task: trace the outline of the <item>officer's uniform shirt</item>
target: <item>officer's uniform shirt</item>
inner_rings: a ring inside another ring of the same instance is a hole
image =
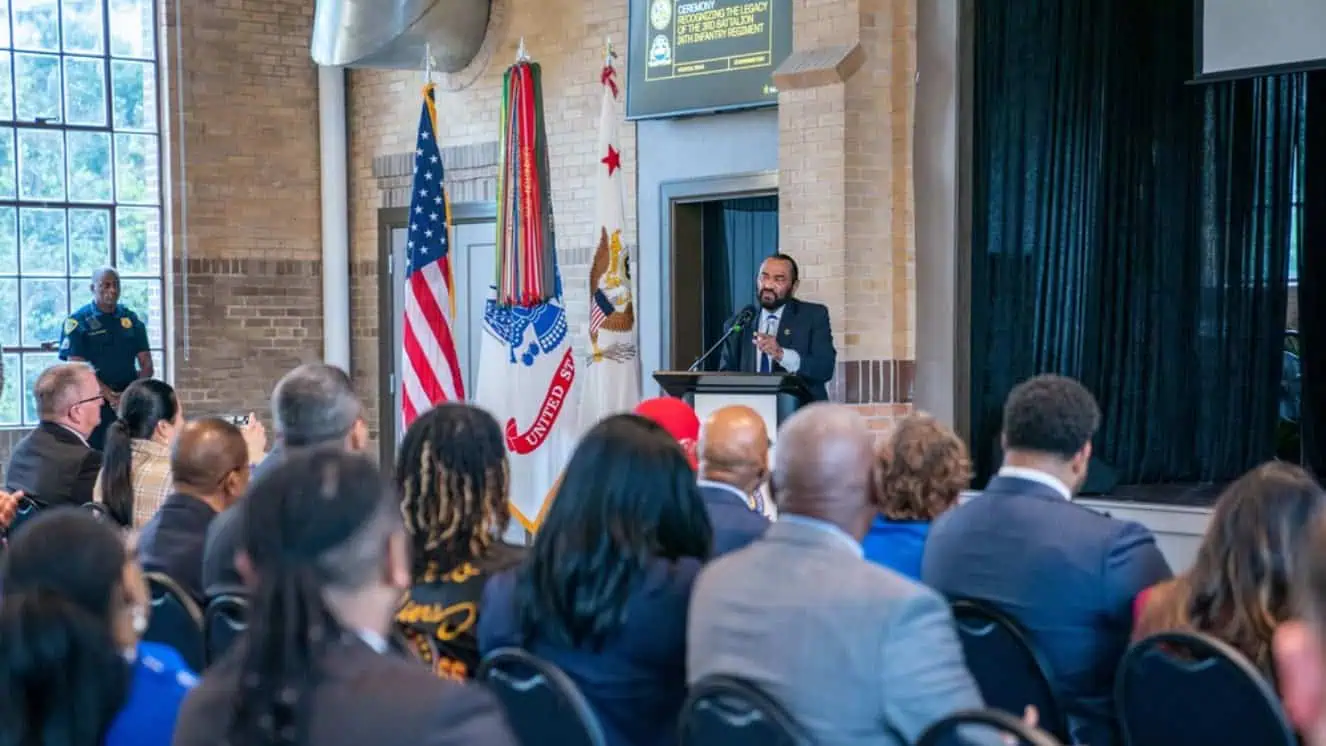
[[[59,354],[61,360],[69,360],[72,356],[85,360],[95,368],[99,380],[115,392],[121,392],[138,378],[137,357],[139,353],[150,351],[145,326],[133,311],[119,303],[111,314],[100,311],[94,303],[89,303],[69,316],[63,328]]]

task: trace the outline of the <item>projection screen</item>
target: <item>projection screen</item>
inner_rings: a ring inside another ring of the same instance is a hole
[[[1198,9],[1196,35],[1199,78],[1231,78],[1278,72],[1326,67],[1326,0],[1196,0]]]

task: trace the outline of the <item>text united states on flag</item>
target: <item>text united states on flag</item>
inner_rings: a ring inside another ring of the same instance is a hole
[[[451,264],[449,254],[449,206],[443,186],[444,168],[436,140],[434,86],[425,86],[417,139],[407,250],[402,388],[403,420],[406,428],[420,415],[439,402],[464,400],[465,394],[452,328],[455,313]]]

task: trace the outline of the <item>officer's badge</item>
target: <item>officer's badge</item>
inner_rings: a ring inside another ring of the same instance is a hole
[[[78,326],[78,322],[73,318],[67,318],[64,325],[64,333],[67,335],[72,333]]]
[[[122,327],[127,330],[132,328],[132,322],[130,318],[126,317],[122,317],[120,320]]]

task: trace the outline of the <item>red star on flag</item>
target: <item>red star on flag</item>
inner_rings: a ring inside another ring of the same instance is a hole
[[[608,147],[608,154],[600,162],[608,166],[609,176],[612,176],[613,172],[621,168],[620,153],[610,145]]]

